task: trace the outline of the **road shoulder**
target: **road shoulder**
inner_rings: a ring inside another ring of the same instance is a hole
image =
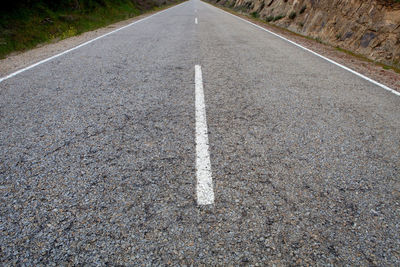
[[[161,11],[182,3],[185,1],[180,1],[174,4],[166,6],[155,11],[151,11],[132,18],[108,25],[108,26],[91,31],[86,32],[79,35],[49,43],[41,44],[37,46],[37,47],[27,51],[11,53],[10,55],[5,58],[0,60],[0,77],[3,77],[21,69],[53,56],[91,40],[106,34],[110,32],[150,16]]]
[[[368,77],[393,89],[400,92],[400,74],[391,69],[384,69],[382,66],[375,63],[353,55],[346,53],[326,44],[305,37],[274,25],[268,24],[258,19],[251,18],[249,15],[237,12],[231,9],[205,1],[203,2],[211,5],[230,13],[255,24],[288,39],[313,51],[347,67]]]

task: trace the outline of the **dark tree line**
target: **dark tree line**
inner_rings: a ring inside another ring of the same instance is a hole
[[[88,10],[96,8],[98,6],[105,6],[109,3],[116,3],[114,4],[123,3],[129,1],[133,2],[137,2],[137,0],[14,0],[12,1],[8,0],[2,5],[1,9],[4,11],[9,11],[13,9],[22,8],[36,8],[42,6],[56,11],[57,10]],[[146,0],[142,1],[145,2]]]

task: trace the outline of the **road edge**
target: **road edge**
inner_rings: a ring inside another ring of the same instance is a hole
[[[83,42],[79,44],[75,44],[65,50],[61,49],[57,51],[54,55],[48,55],[44,56],[41,60],[37,58],[28,63],[22,65],[14,67],[11,71],[6,71],[5,75],[0,77],[0,83],[17,75],[30,69],[59,57],[80,48],[98,40],[102,38],[117,32],[131,26],[135,24],[146,20],[152,17],[184,4],[189,0],[185,0],[181,2],[170,6],[166,6],[165,8],[155,12],[151,12],[129,19],[129,21],[134,20],[129,23],[114,30],[105,33]],[[86,34],[95,32],[101,29],[106,29],[115,24],[123,23],[125,21],[121,21],[116,23],[108,25],[102,28],[97,29],[92,31],[85,32]],[[43,47],[37,47],[39,48],[34,48],[16,55],[22,57],[25,55]],[[0,60],[0,63],[9,60],[15,56],[10,55],[4,59]],[[69,39],[65,39],[53,44],[54,45],[63,42]],[[73,38],[78,36],[74,36]]]
[[[236,18],[250,24],[255,27],[260,29],[281,39],[286,41],[300,48],[333,64],[339,67],[356,75],[361,78],[370,82],[400,97],[400,92],[393,89],[379,82],[360,73],[344,65],[333,60],[314,51],[287,38],[282,36],[281,35],[269,30],[265,27],[256,24],[247,19],[238,16],[234,14],[223,9],[222,7],[216,6],[202,0],[201,2],[215,8],[219,9],[220,11]]]

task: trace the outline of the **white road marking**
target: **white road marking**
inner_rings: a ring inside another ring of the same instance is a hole
[[[196,165],[197,187],[196,189],[197,193],[197,201],[198,205],[208,205],[214,203],[214,197],[212,177],[209,149],[208,136],[204,95],[201,66],[197,65],[195,67],[195,106],[196,128]]]
[[[198,24],[198,20],[196,16],[195,20],[195,24]]]
[[[122,27],[95,38],[72,48],[55,55],[24,68],[10,74],[6,76],[0,78],[0,83],[3,81],[15,76],[23,72],[33,68],[44,63],[61,56],[77,49],[87,45],[95,41],[114,33],[138,23],[160,14],[174,8],[187,3],[188,2],[185,2],[180,4],[166,9],[162,11],[156,13],[147,17],[131,23]]]
[[[349,68],[326,57],[317,53],[312,50],[305,47],[280,35],[266,29],[260,26],[228,12],[221,9],[217,9],[236,18],[252,25],[277,37],[278,37],[294,45],[315,55],[327,61],[348,71],[374,84],[396,95],[400,96],[400,92],[397,91],[368,77]],[[208,5],[215,8],[215,7],[209,4]]]

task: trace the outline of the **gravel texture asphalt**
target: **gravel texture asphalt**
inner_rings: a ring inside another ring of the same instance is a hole
[[[358,265],[399,266],[400,259],[400,98],[342,69],[198,0],[191,0],[0,83],[0,160],[1,190],[0,253],[1,265],[251,265]],[[194,67],[197,63],[202,67],[215,198],[215,204],[206,206],[196,204]]]

